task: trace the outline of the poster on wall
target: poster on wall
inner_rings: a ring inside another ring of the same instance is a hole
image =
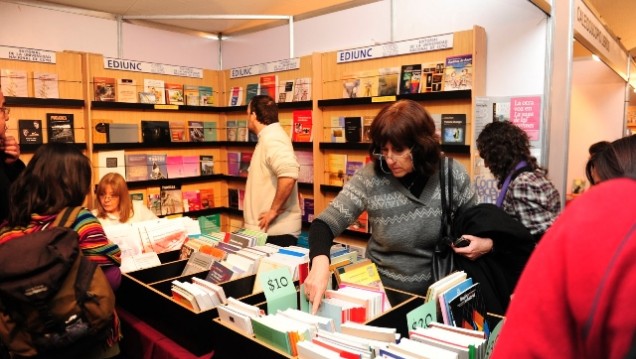
[[[486,166],[477,149],[476,140],[483,129],[488,123],[500,121],[510,121],[524,130],[529,135],[532,156],[536,157],[541,166],[542,160],[542,147],[544,142],[541,135],[542,123],[542,95],[529,95],[525,96],[481,97],[475,98],[475,112],[473,118],[471,153],[473,166],[472,170],[476,194],[480,203],[495,203],[498,195],[497,181]]]

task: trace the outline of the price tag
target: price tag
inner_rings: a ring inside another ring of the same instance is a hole
[[[155,104],[154,107],[155,109],[168,110],[178,110],[179,108],[179,106],[178,105],[160,104]]]
[[[268,314],[275,314],[279,309],[284,310],[290,308],[298,309],[298,306],[295,286],[291,277],[290,272],[288,267],[283,267],[263,273],[260,277],[260,283],[265,295],[267,303],[267,310]]]
[[[437,322],[437,309],[435,301],[430,301],[414,309],[407,314],[407,319],[408,331],[413,330],[419,327],[426,328],[432,322]]]
[[[389,102],[394,102],[397,100],[396,96],[392,95],[393,96],[380,96],[372,97],[371,100],[372,103]]]

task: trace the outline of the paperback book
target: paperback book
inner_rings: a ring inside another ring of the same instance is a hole
[[[279,87],[278,97],[278,101],[276,101],[280,103],[283,102],[291,102],[293,101],[294,93],[294,88],[295,82],[292,78],[292,80],[283,81],[281,85]]]
[[[179,185],[169,185],[165,186],[161,186],[161,192],[160,190],[161,200],[161,215],[168,215],[183,212],[183,198],[182,191]]]
[[[2,69],[0,72],[0,86],[5,96],[20,97],[28,97],[27,76],[27,72],[23,70],[7,69]]]
[[[420,83],[422,71],[422,67],[421,64],[414,64],[410,65],[403,65],[401,68],[399,94],[412,94],[420,92]]]
[[[304,78],[299,78],[295,79],[294,94],[293,101],[307,101],[311,100],[311,78],[307,77],[302,77]]]
[[[171,138],[169,126],[169,121],[151,121],[141,120],[142,134],[142,142],[148,144],[167,144],[171,143]]]
[[[155,100],[155,104],[166,104],[165,95],[165,83],[163,80],[153,79],[144,79],[144,92],[147,93],[154,94]]]
[[[251,83],[246,85],[246,100],[245,105],[249,104],[251,100],[254,96],[258,95],[260,91],[260,87],[259,83]]]
[[[200,171],[201,175],[210,175],[214,174],[214,156],[212,155],[201,155],[199,156],[200,160]]]
[[[117,102],[133,103],[137,103],[137,84],[135,79],[125,78],[118,78],[117,81]]]
[[[57,73],[33,71],[34,97],[37,98],[59,98],[59,94],[58,77]]]
[[[167,154],[147,154],[147,171],[148,175],[147,179],[151,180],[168,179],[167,160]]]
[[[378,87],[378,96],[392,96],[397,95],[398,85],[398,80],[400,73],[400,67],[389,67],[385,68],[379,68]]]
[[[165,96],[167,104],[176,105],[185,105],[183,90],[183,84],[167,83],[165,85]]]
[[[465,144],[466,126],[466,114],[441,114],[441,124],[442,144],[459,145]]]
[[[42,120],[21,119],[18,120],[19,132],[19,144],[42,144]]]
[[[189,85],[185,84],[183,89],[184,93],[183,95],[184,95],[185,104],[189,106],[200,106],[199,86],[193,85]]]
[[[444,62],[432,62],[430,63],[426,63],[422,65],[422,82],[420,86],[420,92],[437,92],[442,91],[443,87],[443,83],[444,71],[445,66]]]
[[[204,141],[207,142],[217,141],[218,139],[217,126],[217,122],[215,121],[204,121],[203,124],[204,137]]]
[[[472,57],[471,53],[466,55],[447,57],[446,60],[444,77],[445,81],[444,91],[463,90],[472,89]]]
[[[94,77],[93,80],[94,97],[94,101],[104,101],[111,102],[116,101],[116,95],[115,84],[116,82],[115,78],[109,77]]]
[[[188,137],[190,142],[203,142],[205,138],[204,135],[204,131],[203,122],[201,121],[188,121]]]
[[[294,110],[293,113],[293,121],[292,125],[293,131],[291,140],[294,142],[312,142],[312,110]]]
[[[272,99],[276,100],[277,96],[278,82],[278,75],[274,74],[269,74],[271,75],[266,75],[260,76],[259,80],[260,88],[260,93],[258,94],[270,96]]]
[[[362,138],[362,117],[357,116],[353,117],[344,117],[345,133],[345,142],[356,143],[361,142]]]
[[[46,117],[48,133],[48,142],[54,142],[73,143],[75,142],[74,131],[74,115],[72,114],[46,113]]]
[[[209,86],[200,86],[198,87],[199,95],[199,105],[202,106],[214,106],[215,101],[214,100],[214,94],[213,87]]]

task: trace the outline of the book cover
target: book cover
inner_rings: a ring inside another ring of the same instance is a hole
[[[441,127],[441,120],[442,114],[432,113],[430,115],[433,120],[435,127],[435,133],[441,143],[442,136]]]
[[[291,138],[292,142],[312,142],[312,129],[313,125],[312,120],[312,110],[294,110],[292,118],[292,128],[293,130]]]
[[[311,100],[311,77],[304,77],[295,79],[293,101],[307,101]]]
[[[161,215],[168,215],[183,212],[183,198],[182,191],[179,185],[168,185],[166,186],[161,186],[160,194],[161,196]]]
[[[344,120],[345,138],[345,142],[356,143],[361,142],[362,138],[362,117],[356,116],[354,117],[345,117]]]
[[[244,205],[245,190],[243,189],[238,189],[238,208],[239,210],[243,210],[244,208],[243,203]]]
[[[251,100],[254,96],[258,95],[260,91],[260,84],[258,83],[250,83],[246,85],[246,100],[245,105],[249,104]]]
[[[185,103],[186,105],[191,106],[200,106],[199,86],[195,85],[190,85],[184,84],[183,88],[183,92]]]
[[[167,154],[148,154],[146,163],[147,167],[148,177],[145,179],[151,180],[168,179],[167,162]]]
[[[202,235],[203,234],[208,234],[213,233],[220,232],[221,228],[221,221],[220,214],[217,214],[201,216],[198,217],[198,220]],[[204,207],[202,201],[202,208],[211,208],[209,207]],[[213,208],[213,203],[212,206]]]
[[[510,121],[510,116],[511,110],[510,105],[510,101],[503,100],[505,101],[493,102],[493,117],[492,115],[493,122],[497,122]]]
[[[444,62],[430,62],[422,65],[422,72],[421,79],[420,92],[437,92],[442,91],[443,87],[443,82],[445,65]]]
[[[155,98],[155,104],[166,104],[165,93],[165,83],[163,80],[153,79],[144,79],[144,92],[147,93],[154,94]]]
[[[327,156],[327,160],[328,182],[329,185],[340,186],[344,185],[346,169],[347,158],[347,154],[342,154],[329,153]]]
[[[234,188],[228,188],[228,206],[231,208],[235,209],[239,209],[239,193],[238,189]]]
[[[457,327],[475,330],[484,332],[488,337],[489,333],[488,324],[486,320],[486,309],[484,300],[480,285],[479,283],[475,283],[470,287],[453,298],[449,301],[449,305],[454,324]]]
[[[200,106],[214,106],[215,101],[214,98],[214,94],[213,87],[209,86],[200,86],[198,87],[199,93],[199,102]]]
[[[472,54],[468,54],[464,55],[446,57],[444,79],[445,83],[444,87],[444,91],[463,90],[472,89]]]
[[[186,212],[193,211],[197,211],[201,209],[201,203],[199,190],[190,190],[188,191],[182,191],[184,211]]]
[[[260,91],[259,95],[266,95],[270,97],[275,100],[277,99],[278,79],[278,75],[274,74],[264,75],[259,77]]]
[[[107,143],[139,143],[139,125],[135,123],[111,123],[107,125]]]
[[[169,121],[153,121],[141,120],[142,134],[142,142],[148,144],[167,144],[171,143],[171,137],[169,127]]]
[[[201,175],[213,175],[214,173],[214,156],[212,155],[200,155],[199,158],[200,167],[200,171]]]
[[[74,114],[47,113],[46,116],[48,135],[48,142],[54,142],[73,143],[75,142],[74,131]]]
[[[236,120],[228,120],[226,123],[226,127],[227,141],[234,142],[238,141],[238,124]]]
[[[116,88],[117,94],[116,98],[118,102],[132,103],[136,103],[138,99],[137,96],[137,84],[135,79],[127,78],[118,78],[117,81],[117,86]]]
[[[207,142],[217,141],[218,139],[217,126],[217,122],[215,121],[204,121],[203,124],[204,137],[204,141]]]
[[[2,69],[0,72],[0,86],[5,96],[20,97],[28,97],[27,75],[27,71],[23,70],[7,69]]]
[[[59,98],[59,94],[58,77],[57,73],[33,71],[34,98]]]
[[[378,96],[393,96],[397,94],[398,86],[398,80],[400,73],[400,67],[388,67],[384,68],[379,68],[378,87]]]
[[[183,155],[182,158],[182,173],[181,171],[183,177],[197,177],[201,175],[200,168],[200,155]]]
[[[348,160],[346,164],[345,181],[346,182],[350,180],[356,172],[364,166],[364,162],[360,161],[356,161]]]
[[[187,135],[185,123],[183,121],[169,120],[169,127],[171,142],[187,142]]]
[[[377,69],[371,70],[360,71],[356,73],[356,77],[360,80],[360,83],[358,93],[359,97],[372,97],[378,95],[378,70]]]
[[[202,209],[210,208],[214,208],[215,206],[214,193],[214,189],[212,188],[201,188],[199,191],[200,200]]]
[[[153,92],[139,92],[138,95],[139,99],[139,103],[148,104],[156,104],[157,102],[157,98],[155,93]]]
[[[314,217],[314,199],[312,198],[303,198],[302,220],[304,222],[305,222],[309,223],[313,221]]]
[[[362,120],[362,142],[368,143],[372,142],[371,136],[370,135],[372,122],[373,122],[374,117],[370,116],[364,116]]]
[[[420,92],[420,83],[422,71],[422,64],[412,64],[410,65],[403,65],[401,68],[400,81],[399,94],[411,94]]]
[[[148,179],[147,154],[125,154],[126,181],[144,181]]]
[[[106,174],[112,172],[119,173],[122,177],[127,179],[126,172],[126,165],[125,154],[124,150],[114,150],[110,151],[101,151],[97,152],[97,180],[99,180]]]
[[[334,116],[331,118],[330,129],[331,137],[330,135],[331,142],[336,143],[345,143],[344,116]]]
[[[190,142],[203,142],[204,140],[204,134],[203,121],[189,121],[187,122],[188,126],[188,138]]]
[[[243,87],[237,86],[233,87],[229,90],[228,106],[241,106],[242,104],[243,92]]]
[[[356,77],[352,74],[345,76],[342,81],[343,89],[343,93],[342,98],[354,98],[358,97],[358,93],[360,86],[360,79]]]
[[[116,101],[116,92],[115,85],[116,81],[115,78],[109,77],[94,77],[93,79],[94,101],[104,101],[111,102]]]
[[[470,288],[473,284],[472,278],[468,278],[463,281],[442,292],[439,296],[439,304],[444,324],[450,325],[454,325],[452,314],[449,304],[450,301],[462,292]]]
[[[223,264],[219,261],[215,261],[212,265],[210,270],[205,278],[205,280],[215,284],[219,284],[230,280],[234,274],[232,270]]]
[[[167,178],[179,178],[184,177],[182,172],[183,160],[183,156],[179,155],[172,155],[168,154],[166,157],[166,164]]]
[[[148,203],[147,203],[149,210],[157,216],[162,216],[161,209],[161,192],[159,187],[152,187],[147,189]]]
[[[251,160],[253,153],[254,152],[250,152],[244,151],[240,153],[239,174],[240,177],[247,177]]]
[[[461,145],[465,144],[466,126],[466,114],[441,114],[441,122],[442,144]]]
[[[314,172],[313,153],[310,151],[295,151],[296,158],[300,166],[298,178],[298,183],[313,183]]]
[[[165,96],[167,104],[176,105],[185,105],[183,90],[183,85],[181,84],[169,83],[165,83]]]
[[[248,142],[248,135],[247,120],[238,120],[236,121],[237,129],[237,139],[235,139],[239,142]]]
[[[93,119],[92,135],[92,139],[93,143],[108,143],[109,126],[113,123],[113,119]]]
[[[236,151],[228,151],[227,154],[227,161],[228,175],[231,176],[239,176],[240,169],[240,165],[241,153]]]
[[[282,81],[282,82],[278,88],[278,101],[276,101],[280,103],[285,102],[291,102],[293,101],[294,93],[294,88],[295,82],[293,79],[291,80]]]
[[[18,119],[19,135],[19,144],[42,144],[42,121],[35,119]]]

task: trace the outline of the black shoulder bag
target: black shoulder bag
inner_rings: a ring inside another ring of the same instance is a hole
[[[437,281],[451,273],[455,268],[454,253],[448,244],[453,242],[450,237],[451,233],[452,219],[452,205],[453,191],[452,158],[448,158],[448,166],[446,175],[444,169],[444,160],[440,161],[440,167],[439,171],[442,212],[440,236],[435,246],[432,258],[432,272],[433,280]],[[448,190],[448,199],[447,195]]]

